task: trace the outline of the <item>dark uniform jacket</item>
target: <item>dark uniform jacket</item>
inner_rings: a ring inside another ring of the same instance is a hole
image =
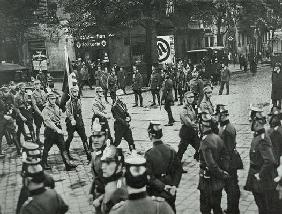
[[[159,90],[161,88],[162,82],[162,78],[160,72],[155,71],[152,75],[151,78],[151,84],[150,86],[151,90]]]
[[[242,169],[242,164],[240,156],[236,149],[236,130],[232,124],[228,120],[220,124],[219,131],[219,135],[223,141],[228,155],[229,163],[229,170],[233,170]]]
[[[109,91],[116,91],[117,89],[117,78],[115,74],[113,73],[111,73],[108,78],[108,87]]]
[[[55,190],[51,189],[48,189],[42,188],[31,192],[32,198],[25,202],[20,212],[20,214],[55,214],[63,214],[67,212],[68,211],[68,207],[63,200],[59,194],[57,194]]]
[[[200,144],[200,176],[198,188],[201,190],[205,190],[209,189],[212,191],[217,191],[221,190],[224,186],[225,172],[228,168],[228,156],[225,148],[224,143],[220,137],[210,131],[205,133]]]
[[[178,81],[178,89],[183,89],[181,90],[187,91],[189,87],[189,82],[190,78],[187,73],[187,76],[182,70],[179,75],[178,79],[177,83]]]
[[[115,120],[115,122],[117,122],[122,125],[127,126],[129,126],[129,124],[126,120],[126,117],[130,117],[129,113],[128,113],[126,105],[120,100],[118,98],[117,101],[115,103],[112,107],[111,111]]]
[[[132,89],[135,90],[141,90],[143,85],[143,80],[142,76],[140,72],[135,73],[137,74],[133,74],[133,80]]]
[[[76,99],[72,98],[73,99],[68,100],[66,104],[66,121],[67,125],[71,125],[71,121],[74,120],[76,121],[76,125],[79,126],[84,126],[83,120],[82,118],[81,101],[80,99]]]
[[[197,78],[194,78],[189,81],[190,92],[191,91],[192,91],[195,97],[195,99],[197,106],[200,106],[200,104],[204,96],[203,87],[204,89],[204,84],[202,80]]]
[[[161,141],[155,141],[153,147],[154,148],[149,149],[145,154],[147,172],[150,177],[149,183],[148,190],[149,195],[160,196],[166,198],[171,197],[164,190],[165,185],[169,185],[178,187],[182,176],[182,168],[181,163],[177,157],[175,150],[170,147],[169,145],[165,144]]]
[[[164,199],[159,197],[150,197],[146,196],[146,193],[137,193],[135,194],[129,195],[129,199],[124,202],[117,204],[111,209],[110,214],[143,214],[145,209],[146,210],[146,214],[158,214],[156,213],[163,214],[172,214],[174,213],[170,206],[166,203]]]
[[[166,79],[164,85],[162,96],[162,100],[165,100],[165,102],[172,102],[174,101],[173,92],[173,83],[171,79],[169,78],[170,79]]]
[[[280,126],[276,126],[278,127],[271,128],[267,130],[267,135],[270,137],[273,148],[273,152],[277,165],[278,166],[280,162],[280,158],[282,155],[282,127]]]
[[[258,193],[262,193],[266,190],[271,190],[275,189],[274,181],[273,180],[275,177],[275,164],[276,164],[271,141],[269,137],[264,133],[256,133],[251,143],[250,154],[250,166],[246,183],[245,189],[251,191]],[[257,180],[254,175],[258,173],[261,180]]]
[[[126,85],[126,75],[124,70],[120,71],[120,69],[117,73],[117,79],[119,87],[120,88],[124,88]]]

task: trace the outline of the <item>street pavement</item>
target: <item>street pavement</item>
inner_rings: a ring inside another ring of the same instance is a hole
[[[218,95],[218,85],[214,89],[212,100],[214,104],[222,103],[227,105],[230,115],[230,120],[235,126],[237,130],[237,147],[244,163],[244,169],[238,172],[241,193],[240,208],[242,214],[253,214],[258,213],[252,194],[242,189],[246,180],[249,164],[249,158],[248,156],[250,144],[252,137],[248,120],[249,112],[248,108],[250,103],[270,103],[271,85],[271,68],[265,65],[259,65],[257,76],[253,76],[249,73],[237,72],[235,68],[230,83],[230,95]],[[49,154],[49,162],[53,169],[49,171],[56,181],[56,191],[61,195],[70,208],[68,213],[76,214],[81,213],[86,214],[95,212],[93,207],[88,204],[88,194],[89,188],[92,178],[91,171],[83,151],[82,143],[76,134],[71,146],[71,153],[79,160],[74,162],[79,164],[75,171],[65,172],[58,148],[54,145]],[[6,157],[0,160],[0,204],[3,214],[14,214],[22,181],[20,174],[21,168],[21,158],[16,156],[15,148],[4,145],[6,152]],[[150,120],[160,120],[164,125],[167,121],[167,116],[163,106],[154,108],[149,107],[151,103],[151,95],[149,91],[143,94],[145,107],[139,107],[131,108],[134,103],[134,98],[133,94],[122,96],[122,98],[127,105],[132,118],[131,126],[137,150],[143,153],[153,146],[147,136],[147,128]],[[177,194],[176,206],[178,214],[200,213],[199,208],[199,192],[197,189],[199,165],[193,158],[194,150],[189,146],[187,151],[184,155],[184,169],[189,172],[183,175]],[[179,118],[179,112],[182,107],[175,104],[172,108],[174,117],[177,122],[171,127],[163,127],[163,131],[164,135],[163,140],[177,150],[179,139],[178,133],[181,126]],[[93,91],[86,89],[84,93],[85,98],[82,98],[83,116],[87,135],[90,135],[91,113]],[[222,207],[226,209],[226,196],[224,192],[222,203]],[[122,142],[122,147],[127,153],[129,150],[126,142]],[[113,118],[110,122],[111,131],[113,135]],[[270,106],[266,106],[266,112],[269,112]]]

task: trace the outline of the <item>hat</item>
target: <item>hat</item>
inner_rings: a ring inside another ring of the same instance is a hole
[[[27,85],[23,82],[21,82],[17,84],[17,87],[20,88],[25,87]]]
[[[25,175],[25,177],[33,178],[31,180],[36,183],[40,183],[44,181],[45,179],[45,177],[42,165],[40,164],[41,162],[40,158],[36,159],[27,160],[26,164],[27,164]]]
[[[9,90],[8,86],[4,85],[0,88],[1,91],[8,90]]]
[[[118,89],[116,92],[116,96],[120,96],[125,94],[124,93],[122,89]]]
[[[207,112],[201,112],[201,118],[203,122],[210,122],[212,119],[211,114]]]
[[[210,85],[206,85],[208,86],[205,86],[203,90],[205,94],[206,93],[209,91],[212,91],[212,87]]]
[[[104,150],[101,159],[102,162],[109,162],[113,161],[117,163],[123,163],[124,161],[124,159],[121,148],[117,148],[113,145],[108,145]]]
[[[95,136],[100,136],[106,134],[104,133],[106,132],[102,131],[102,127],[99,121],[99,118],[95,118],[95,119],[92,125],[91,132],[92,130],[92,135]]]
[[[99,86],[95,88],[95,93],[102,92],[103,92],[103,91],[102,87]]]
[[[52,98],[56,98],[56,96],[53,92],[49,92],[47,95],[48,100],[49,99]]]
[[[146,164],[146,159],[142,156],[137,154],[136,150],[133,150],[131,154],[131,155],[128,156],[125,160],[125,164],[128,165],[137,166],[141,166]]]
[[[224,114],[228,115],[228,110],[224,107],[227,105],[221,104],[217,104],[215,110],[215,115],[218,114]]]
[[[77,91],[78,93],[79,89],[79,88],[76,84],[74,87],[73,85],[70,89],[71,92]]]
[[[250,111],[251,109],[250,113],[250,117],[249,120],[251,121],[255,119],[258,120],[258,118],[263,117],[262,114],[263,110],[261,106],[259,105],[250,104]]]
[[[184,95],[184,97],[194,97],[194,93],[191,91],[187,91]]]
[[[38,79],[35,79],[34,82],[34,84],[40,84],[42,82]]]

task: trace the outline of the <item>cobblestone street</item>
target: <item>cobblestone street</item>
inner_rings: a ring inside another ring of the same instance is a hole
[[[243,190],[246,179],[249,166],[249,159],[248,155],[250,142],[252,137],[248,120],[249,111],[248,108],[250,103],[271,103],[270,95],[271,91],[271,68],[267,66],[262,65],[258,68],[258,72],[255,77],[248,73],[233,73],[230,85],[230,95],[218,95],[218,85],[214,90],[212,99],[214,104],[219,103],[226,104],[230,114],[230,120],[235,126],[237,130],[237,147],[244,162],[244,170],[239,171],[239,175],[241,194],[240,209],[242,214],[253,214],[258,213],[252,194]],[[71,152],[79,161],[75,161],[78,165],[75,171],[65,172],[58,148],[54,146],[49,153],[49,162],[52,167],[50,173],[55,179],[57,192],[61,194],[66,203],[70,206],[69,213],[76,214],[81,213],[82,214],[94,213],[94,208],[88,204],[88,192],[92,177],[89,164],[83,151],[82,143],[76,134],[74,140],[71,145]],[[22,182],[20,174],[21,168],[21,158],[17,157],[15,149],[4,144],[4,148],[6,151],[6,157],[0,160],[0,204],[3,214],[14,214]],[[138,107],[132,108],[134,101],[134,95],[125,95],[123,98],[129,109],[132,119],[131,125],[137,149],[143,153],[152,146],[147,136],[147,127],[150,120],[160,120],[164,125],[167,121],[167,116],[164,108],[150,108],[151,100],[151,92],[146,92],[144,96],[144,108]],[[178,214],[199,213],[199,192],[197,189],[199,168],[197,163],[193,158],[193,150],[190,146],[184,156],[184,168],[189,172],[182,175],[182,179],[177,194],[176,206]],[[164,135],[164,141],[176,149],[179,142],[178,132],[180,128],[179,115],[179,109],[183,107],[176,104],[172,107],[174,116],[177,121],[173,127],[163,127]],[[88,89],[84,93],[85,98],[82,99],[83,113],[86,130],[88,136],[90,133],[90,126],[92,114],[92,98],[94,91]],[[222,203],[222,207],[226,209],[226,197],[224,192]],[[113,135],[113,118],[110,123],[112,133]],[[127,144],[123,142],[122,146],[128,151]],[[270,106],[265,108],[265,113],[269,112]]]

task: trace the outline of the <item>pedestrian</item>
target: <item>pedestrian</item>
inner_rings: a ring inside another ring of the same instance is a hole
[[[17,113],[17,115],[16,122],[18,127],[17,134],[17,138],[20,143],[20,138],[22,133],[24,136],[25,140],[30,140],[34,141],[35,137],[33,125],[33,118],[32,113],[33,109],[32,108],[31,97],[31,93],[26,93],[26,84],[24,83],[20,83],[18,84],[19,92],[18,91],[16,95],[15,98],[15,109]],[[30,137],[26,134],[24,125],[26,124],[30,132]]]
[[[273,69],[272,76],[272,86],[271,97],[273,106],[276,106],[280,108],[281,109],[282,91],[282,78],[281,65],[280,63],[276,63]]]
[[[181,161],[186,150],[189,145],[190,144],[195,150],[194,157],[195,161],[199,159],[199,155],[198,150],[199,150],[200,140],[198,135],[198,131],[197,116],[195,111],[193,107],[194,98],[194,94],[190,91],[189,91],[184,94],[184,106],[181,112],[180,113],[180,120],[182,125],[179,133],[180,141],[179,145],[178,146],[178,150],[177,155],[180,161]]]
[[[278,213],[274,211],[275,199],[275,185],[274,178],[276,177],[275,172],[275,167],[276,163],[275,158],[273,153],[273,149],[271,141],[268,135],[266,135],[264,127],[266,123],[266,119],[261,108],[257,107],[251,107],[251,130],[255,133],[250,147],[250,166],[245,187],[243,188],[248,191],[251,191],[253,195],[258,208],[258,213],[262,214],[267,213]]]
[[[152,102],[151,106],[155,106],[156,104],[156,98],[157,96],[158,105],[160,105],[160,91],[162,84],[162,79],[161,74],[153,65],[152,67],[152,73],[150,83],[150,87],[152,95],[153,100],[153,104]]]
[[[93,103],[92,108],[93,113],[92,120],[92,125],[97,117],[104,128],[104,129],[106,133],[107,139],[110,139],[112,143],[113,142],[108,121],[111,117],[110,113],[106,111],[106,106],[104,102],[102,100],[103,93],[103,89],[100,87],[96,87],[95,90],[95,94]]]
[[[225,180],[225,184],[224,189],[227,195],[227,209],[224,213],[239,214],[240,212],[239,207],[240,193],[240,189],[238,183],[238,179],[237,170],[243,169],[243,165],[242,160],[236,148],[236,130],[229,120],[229,115],[228,111],[223,104],[218,104],[216,108],[216,112],[215,113],[218,119],[219,125],[220,125],[219,130],[219,135],[223,141],[227,151],[229,163],[229,167],[227,171],[230,176],[229,179]]]
[[[114,104],[111,109],[112,115],[113,113],[113,118],[115,119],[114,124],[115,138],[114,145],[117,146],[121,143],[122,138],[128,142],[129,148],[131,150],[135,149],[135,146],[134,141],[132,135],[132,131],[130,127],[130,124],[131,118],[128,112],[126,105],[122,100],[122,96],[123,94],[122,90],[117,90],[116,92],[117,98],[116,102]]]
[[[47,101],[48,101],[42,112],[42,115],[45,126],[44,134],[45,138],[44,143],[44,147],[42,157],[42,164],[43,168],[47,170],[52,168],[48,165],[47,159],[48,157],[48,153],[54,144],[56,144],[59,149],[64,163],[67,171],[71,170],[77,166],[71,163],[66,150],[65,144],[64,137],[61,124],[61,113],[58,106],[56,104],[56,98],[55,94],[51,92],[47,96]]]
[[[23,205],[20,211],[20,214],[36,214],[40,213],[42,214],[59,213],[63,214],[67,212],[69,208],[62,198],[55,190],[51,189],[46,189],[44,185],[44,180],[45,178],[43,169],[40,163],[40,158],[37,162],[36,160],[27,162],[28,166],[27,167],[26,173],[24,177],[24,183],[27,187],[29,192],[30,197]]]
[[[143,79],[141,74],[135,65],[134,67],[133,65],[133,82],[132,87],[135,97],[135,105],[132,107],[137,107],[138,105],[138,97],[140,101],[140,107],[143,107],[143,100],[142,93]]]
[[[176,212],[175,202],[176,198],[177,189],[179,185],[182,175],[182,168],[180,160],[178,159],[176,151],[168,145],[163,143],[162,138],[163,134],[160,122],[158,121],[151,121],[147,130],[150,139],[153,144],[153,147],[145,152],[146,165],[147,171],[149,178],[147,190],[148,194],[151,196],[163,197],[169,205],[170,205],[174,212]]]
[[[110,71],[107,82],[108,85],[108,89],[110,93],[110,96],[112,100],[112,106],[115,103],[116,99],[117,82],[117,77],[114,70],[114,66]]]
[[[117,148],[113,145],[108,145],[105,149],[101,158],[101,164],[102,174],[103,180],[105,184],[105,191],[103,195],[102,195],[93,202],[94,207],[101,207],[101,214],[108,214],[114,205],[119,203],[128,199],[128,194],[124,180],[123,173],[124,157],[121,148]]]
[[[165,75],[165,79],[164,86],[163,88],[161,101],[164,102],[164,107],[168,115],[168,120],[169,118],[168,124],[164,125],[167,126],[173,126],[173,125],[175,121],[173,117],[171,107],[174,103],[173,92],[172,93],[173,87],[173,83],[171,79],[169,74],[167,72]]]
[[[123,67],[117,67],[117,76],[118,88],[123,90],[124,94],[126,94],[125,88],[126,86],[126,75],[125,71]]]
[[[136,154],[136,152],[132,152],[132,153],[125,161],[125,179],[127,187],[128,195],[129,193],[128,199],[124,202],[117,204],[111,209],[110,214],[155,214],[157,209],[157,213],[168,214],[172,214],[174,213],[172,209],[163,198],[157,197],[151,197],[147,196],[146,187],[148,181],[146,169],[146,159],[141,156]],[[141,209],[137,209],[138,206]]]
[[[229,95],[229,83],[231,74],[229,68],[224,64],[222,64],[221,70],[220,85],[219,96],[220,94],[221,96],[224,89],[225,84],[226,86],[226,95]]]
[[[33,92],[32,93],[32,104],[34,111],[33,113],[34,123],[36,127],[35,138],[36,143],[40,145],[44,144],[40,141],[40,129],[42,125],[43,121],[41,114],[45,104],[47,100],[45,99],[47,98],[45,93],[42,89],[41,91],[41,84],[39,80],[35,80],[34,84],[35,88]]]
[[[203,136],[201,141],[199,150],[200,154],[199,158],[200,164],[200,168],[199,181],[198,188],[200,192],[200,213],[205,214],[211,213],[212,210],[214,214],[222,214],[221,201],[222,196],[222,192],[225,183],[225,179],[229,178],[229,174],[227,172],[228,165],[227,160],[228,160],[225,148],[224,143],[221,138],[212,131],[211,123],[212,119],[210,114],[207,112],[203,112],[201,115],[201,128],[203,132]]]
[[[89,71],[85,63],[83,62],[82,66],[79,72],[81,76],[81,83],[80,87],[82,91],[84,86],[86,83],[92,91],[92,88],[93,90],[92,85],[90,80]]]
[[[108,76],[109,76],[107,67],[105,67],[104,70],[101,71],[100,78],[100,86],[102,87],[104,94],[105,100],[108,104],[107,95],[108,97]]]
[[[91,160],[91,156],[88,145],[87,138],[85,131],[85,127],[84,122],[82,116],[82,108],[81,101],[78,97],[79,93],[79,89],[77,85],[74,87],[70,88],[70,94],[71,98],[67,101],[66,106],[66,127],[68,134],[67,140],[65,141],[65,145],[67,153],[68,156],[70,160],[74,160],[74,159],[70,154],[70,145],[73,139],[74,133],[77,132],[80,137],[83,144],[83,147],[87,157],[88,162],[89,161]]]

